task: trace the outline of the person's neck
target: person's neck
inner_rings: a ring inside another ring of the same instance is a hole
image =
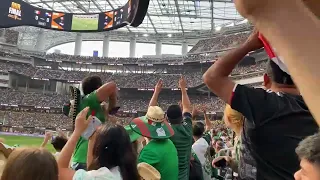
[[[294,95],[300,95],[300,91],[296,88],[290,87],[286,87],[276,86],[272,85],[270,89],[271,90],[274,92],[282,92]]]
[[[196,141],[201,138],[199,137],[193,136],[195,142]]]

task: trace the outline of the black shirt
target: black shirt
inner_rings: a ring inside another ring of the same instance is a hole
[[[240,112],[246,117],[243,128],[242,137],[242,144],[240,156],[240,164],[239,175],[241,179],[268,179],[273,180],[294,179],[293,175],[299,168],[299,160],[295,152],[298,143],[306,137],[317,133],[318,127],[303,99],[302,96],[293,95],[285,93],[277,93],[259,88],[252,88],[241,85],[236,85],[231,102],[231,107]]]

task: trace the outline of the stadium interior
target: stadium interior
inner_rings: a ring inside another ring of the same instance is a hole
[[[320,17],[320,0],[269,0],[265,1],[249,0],[1,0],[0,9],[0,180],[94,180],[232,180],[249,179],[320,180],[320,138],[317,87],[319,76],[318,50]]]
[[[1,72],[0,81],[1,91],[3,95],[0,99],[2,126],[12,127],[45,128],[53,129],[58,128],[71,129],[71,121],[66,117],[60,115],[62,106],[69,98],[68,89],[69,85],[78,86],[82,79],[90,75],[98,75],[105,81],[115,81],[120,89],[120,103],[123,121],[127,122],[133,116],[138,116],[137,112],[145,112],[155,84],[160,78],[164,80],[164,90],[159,103],[165,108],[172,103],[173,98],[177,103],[180,98],[177,82],[181,75],[186,77],[188,84],[188,92],[194,104],[208,104],[210,114],[221,114],[225,104],[207,89],[202,80],[202,74],[222,55],[229,50],[244,42],[252,30],[252,26],[237,13],[231,1],[206,2],[174,1],[162,2],[151,1],[147,15],[141,25],[137,28],[127,27],[103,33],[77,33],[61,32],[30,27],[18,27],[0,30],[0,68]],[[267,57],[264,51],[253,52],[242,60],[241,64],[232,72],[232,78],[239,83],[255,87],[260,87],[262,83],[262,76],[265,69]],[[116,7],[125,2],[121,1],[105,2],[93,0],[86,3],[75,1],[50,2],[39,0],[28,0],[27,2],[34,6],[52,10],[80,13],[99,12],[103,9]],[[81,56],[77,47],[82,41],[99,40],[106,44],[110,41],[130,41],[130,55],[126,58],[108,57],[108,47],[103,46],[103,55],[99,57],[93,57]],[[156,55],[139,58],[134,57],[135,46],[136,42],[145,42],[152,41],[156,44]],[[54,46],[72,41],[76,42],[75,55],[68,55],[57,52],[49,54],[45,52]],[[161,54],[161,44],[182,44],[182,55],[171,55]],[[193,47],[190,51],[186,52],[186,45]],[[22,119],[19,122],[13,119]]]

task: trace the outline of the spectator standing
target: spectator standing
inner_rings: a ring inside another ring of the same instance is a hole
[[[53,138],[52,133],[48,132],[45,132],[45,135],[43,143],[41,145],[42,148],[45,148],[49,140],[50,141],[51,139],[51,143],[54,148],[56,150],[56,154],[55,152],[54,155],[57,159],[58,158],[61,151],[67,142],[69,140],[65,137],[67,136],[61,136],[61,135],[54,137]]]
[[[226,127],[232,129],[236,136],[235,137],[233,141],[234,141],[234,151],[231,158],[229,155],[216,157],[213,161],[212,163],[214,166],[214,163],[222,159],[226,160],[228,166],[231,167],[234,172],[238,173],[238,168],[239,163],[240,159],[240,151],[242,143],[241,140],[241,135],[245,118],[242,114],[237,111],[233,110],[230,105],[227,104],[224,113],[224,120]],[[240,168],[247,168],[245,167],[239,167]],[[252,166],[251,164],[250,167]]]
[[[103,123],[106,121],[104,111],[101,106],[101,102],[109,100],[109,106],[108,111],[115,107],[117,97],[116,93],[117,89],[116,84],[112,82],[103,84],[101,78],[97,76],[86,77],[82,82],[82,86],[83,92],[85,96],[81,99],[78,106],[80,109],[75,111],[78,112],[82,110],[87,107],[90,107],[88,114],[94,116],[98,119]],[[87,159],[88,140],[84,139],[85,138],[80,137],[73,155],[72,162],[72,168],[75,170],[82,169],[86,169],[87,165],[86,163]]]
[[[86,117],[90,109],[87,107],[79,113],[76,119],[75,129],[62,151],[58,160],[59,174],[59,180],[85,180],[89,179],[114,180],[139,180],[138,169],[137,171],[136,153],[134,152],[130,142],[130,137],[122,126],[105,124],[99,127],[89,139],[87,159],[88,165],[88,171],[81,169],[76,171],[69,169],[69,162],[78,140],[83,132],[87,129],[89,124],[92,120],[93,116]]]
[[[161,175],[161,180],[177,180],[179,171],[178,166],[178,156],[177,151],[174,145],[170,139],[174,134],[173,130],[165,118],[165,114],[161,108],[157,106],[149,106],[146,116],[141,117],[133,119],[130,123],[130,127],[137,133],[147,138],[148,142],[141,151],[138,160],[139,163],[144,162],[151,165],[159,171]]]
[[[178,155],[179,161],[179,175],[178,180],[187,180],[189,177],[189,163],[191,155],[192,137],[192,125],[191,104],[187,93],[186,86],[187,88],[186,80],[181,76],[179,83],[179,88],[181,89],[182,97],[181,105],[182,107],[182,111],[179,105],[173,105],[169,106],[166,113],[168,121],[171,125],[171,126],[174,131],[174,135],[170,139],[176,147]],[[156,85],[154,93],[150,102],[150,106],[154,106],[157,105],[159,94],[162,88],[162,80],[160,79]]]
[[[214,93],[222,99],[234,109],[243,114],[246,118],[241,136],[243,145],[241,150],[240,167],[243,167],[242,163],[249,165],[252,164],[257,166],[251,168],[239,169],[239,175],[241,179],[270,179],[274,180],[281,179],[293,179],[293,175],[299,168],[299,162],[294,150],[302,139],[317,132],[318,127],[309,111],[298,90],[289,75],[283,72],[276,64],[271,61],[269,65],[272,69],[271,88],[267,90],[259,88],[252,88],[245,86],[236,84],[228,77],[232,70],[241,60],[247,53],[264,47],[258,37],[258,32],[255,30],[244,44],[228,53],[208,69],[204,76],[204,82]]]
[[[211,179],[212,172],[211,163],[212,159],[211,158],[210,148],[211,140],[211,135],[207,132],[210,130],[211,124],[211,123],[206,114],[204,113],[206,125],[205,125],[201,122],[196,122],[193,127],[193,136],[194,142],[192,146],[192,149],[199,159],[202,166],[203,176],[204,180],[208,180]]]

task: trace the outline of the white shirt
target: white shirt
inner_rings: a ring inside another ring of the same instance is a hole
[[[194,151],[198,158],[201,164],[204,165],[205,163],[206,157],[205,159],[205,154],[209,145],[205,139],[203,138],[201,138],[194,142],[194,144],[192,146],[193,151]]]
[[[108,168],[104,167],[101,168],[97,170],[87,171],[80,169],[82,170],[77,170],[73,177],[73,180],[122,180],[122,177],[118,167],[115,167],[109,170]]]

